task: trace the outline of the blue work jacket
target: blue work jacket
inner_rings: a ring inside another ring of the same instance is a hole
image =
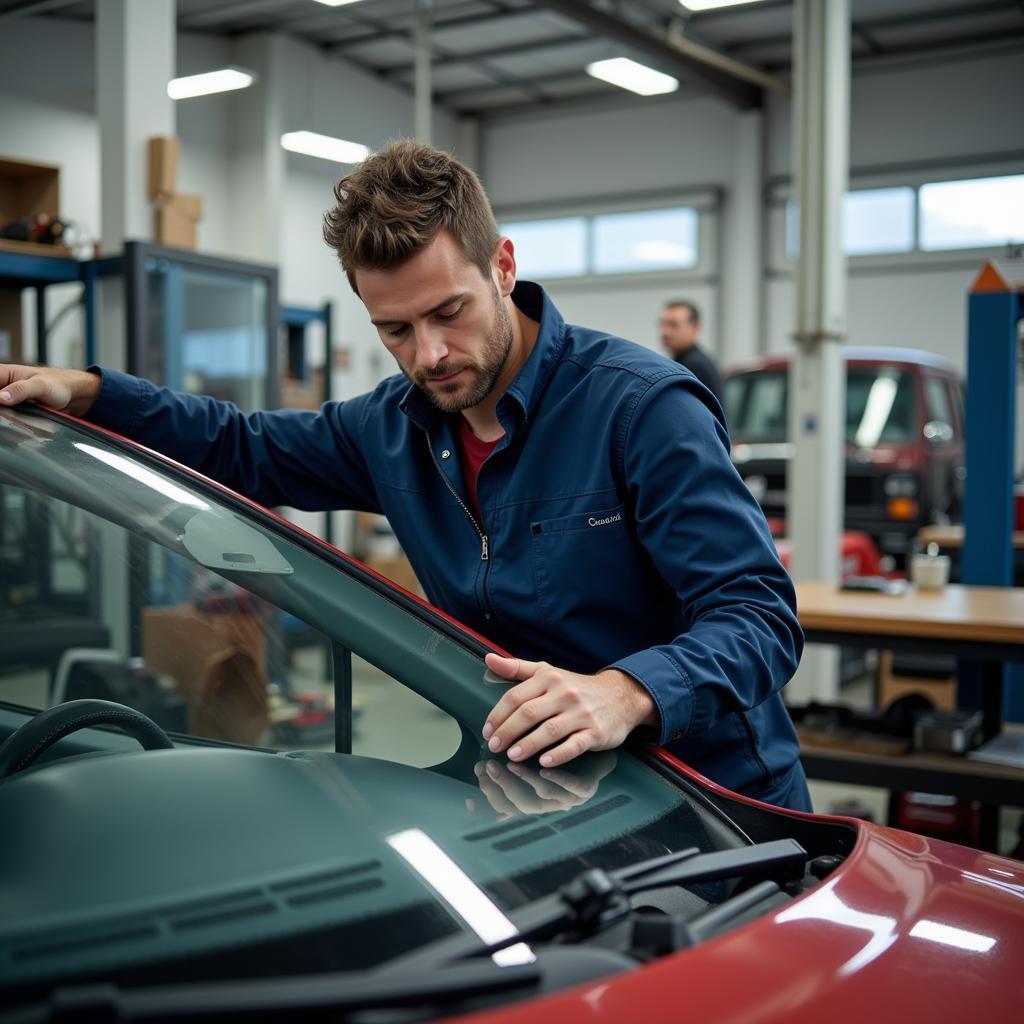
[[[732,464],[722,412],[715,398],[690,372],[658,354],[617,338],[565,323],[541,287],[520,281],[512,300],[541,326],[534,350],[496,408],[506,433],[482,467],[478,481],[479,522],[470,510],[458,455],[458,416],[441,413],[400,374],[386,379],[371,393],[309,411],[281,410],[244,415],[233,404],[181,394],[108,370],[89,418],[166,454],[264,504],[315,510],[345,508],[385,513],[430,601],[517,656],[588,674],[613,666],[636,678],[652,695],[662,722],[652,739],[729,789],[785,802],[798,760],[798,741],[779,692],[798,664],[802,643],[791,582],[779,561],[763,515]]]

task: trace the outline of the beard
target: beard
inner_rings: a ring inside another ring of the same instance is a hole
[[[429,371],[408,371],[399,364],[404,375],[441,411],[447,413],[461,412],[478,404],[491,392],[504,367],[512,347],[514,338],[511,318],[496,288],[493,307],[494,313],[492,325],[476,358],[461,363],[445,360]],[[438,386],[430,387],[428,382],[441,379],[463,370],[469,371],[473,378],[468,384],[461,380]]]

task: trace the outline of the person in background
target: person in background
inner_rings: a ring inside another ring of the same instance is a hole
[[[721,375],[714,361],[699,345],[701,326],[699,310],[690,300],[670,300],[664,308],[659,321],[660,339],[674,361],[686,368],[714,394],[719,403],[723,404],[723,387]]]

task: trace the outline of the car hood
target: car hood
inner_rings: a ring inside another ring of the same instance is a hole
[[[596,1021],[642,1020],[652,1024],[686,1021],[690,1024],[821,1024],[858,1024],[871,1019],[892,1020],[1018,1022],[1024,992],[1024,863],[891,829],[864,824],[858,845],[844,863],[821,885],[782,909],[698,947],[665,957],[635,972],[567,991],[530,1005],[530,1024],[592,1024]],[[497,1012],[458,1018],[466,1024],[519,1024],[528,1018],[521,1008],[509,1007]]]

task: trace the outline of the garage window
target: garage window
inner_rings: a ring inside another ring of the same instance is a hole
[[[692,207],[599,215],[593,219],[593,271],[598,274],[649,271],[693,267],[697,264],[698,244],[698,213]]]
[[[575,277],[690,269],[697,266],[699,257],[699,212],[695,207],[681,206],[655,209],[621,211],[569,217],[550,218],[500,223],[499,231],[513,240],[520,275],[532,279]]]
[[[849,256],[888,253],[910,252],[914,245],[914,191],[910,186],[861,190],[847,193],[844,197],[842,215],[844,252]]]
[[[955,181],[938,182],[922,185],[919,194],[920,247],[927,251],[1000,245],[1024,240],[1024,174]]]
[[[509,236],[514,244],[518,272],[528,278],[565,277],[579,277],[587,272],[588,223],[583,216],[507,223],[499,226],[501,234]]]
[[[856,256],[911,252],[914,247],[914,190],[908,186],[859,190],[845,193],[842,205],[842,233],[844,255]],[[785,226],[786,256],[795,259],[799,252],[799,211],[795,202],[791,200],[786,203]]]

